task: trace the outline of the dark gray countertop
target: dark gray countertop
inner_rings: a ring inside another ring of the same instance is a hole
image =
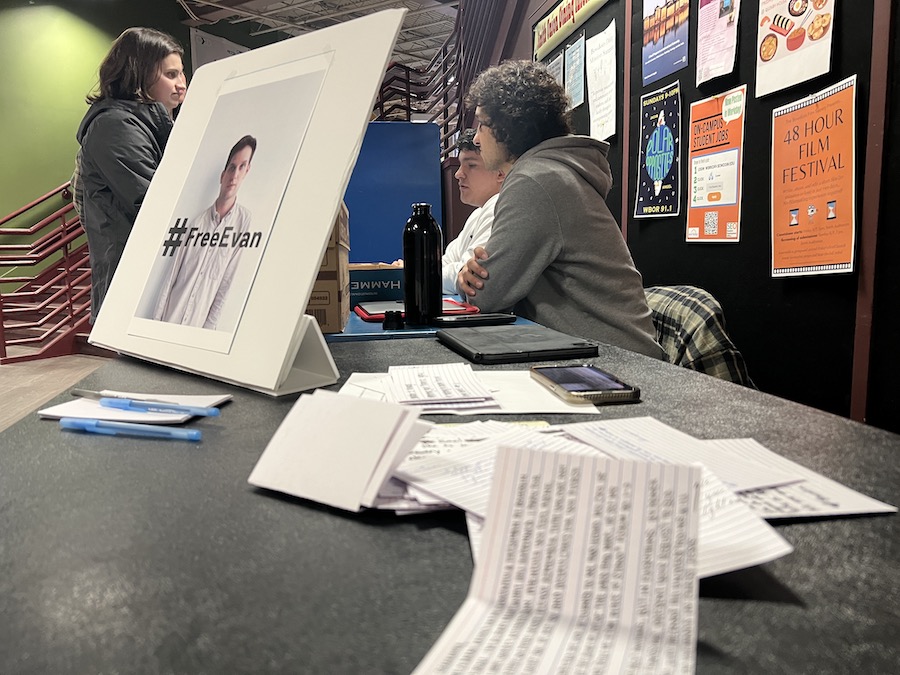
[[[85,388],[189,393],[232,392],[235,397],[220,416],[190,423],[205,432],[202,444],[91,436],[58,431],[57,423],[29,416],[0,435],[0,673],[172,672],[409,673],[430,648],[465,597],[472,569],[463,516],[457,512],[401,517],[380,513],[350,514],[252,488],[245,482],[255,462],[296,397],[277,399],[124,357],[111,362],[78,384]],[[778,529],[797,548],[791,555],[763,566],[701,582],[698,673],[794,673],[893,672],[898,664],[900,549],[895,515],[778,524]],[[900,498],[900,436],[613,348],[603,348],[594,362],[642,389],[643,403],[597,409],[603,418],[650,415],[700,438],[753,437],[772,450],[877,499],[896,504]],[[329,345],[344,379],[353,371],[379,372],[394,364],[461,360],[432,339],[338,343]],[[555,414],[544,418],[560,424],[571,418]],[[328,430],[310,429],[309,443]]]

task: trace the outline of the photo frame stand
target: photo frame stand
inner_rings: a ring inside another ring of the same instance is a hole
[[[387,67],[407,10],[389,9],[211,62],[197,70],[110,286],[88,339],[91,344],[270,395],[281,396],[337,383],[340,376],[318,322],[305,311]],[[240,195],[249,225],[239,247],[246,248],[214,322],[175,316],[162,319],[153,308],[167,279],[162,259],[179,246],[225,248],[224,241],[187,237],[187,217],[223,188],[220,151],[232,147],[235,139],[253,139],[253,170]]]
[[[298,325],[298,347],[295,358],[290,362],[288,372],[276,390],[251,387],[263,393],[275,396],[281,396],[337,383],[340,374],[317,321],[309,315],[302,315]]]

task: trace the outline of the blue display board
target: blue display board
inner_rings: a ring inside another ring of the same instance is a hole
[[[350,249],[349,262],[389,262],[402,257],[402,232],[414,202],[424,202],[432,204],[432,215],[441,225],[442,203],[439,127],[431,123],[393,122],[370,122],[345,195],[345,202],[349,210]]]

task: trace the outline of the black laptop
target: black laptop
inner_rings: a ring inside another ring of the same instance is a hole
[[[465,327],[439,330],[436,334],[440,342],[477,364],[495,364],[583,358],[597,356],[598,348],[597,343],[553,330],[538,324],[520,325]]]

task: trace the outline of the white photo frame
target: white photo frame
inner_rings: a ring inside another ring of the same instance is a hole
[[[337,382],[339,374],[316,321],[304,313],[327,242],[358,154],[375,99],[406,10],[388,10],[207,64],[197,71],[89,339],[92,344],[275,395],[291,393]],[[226,188],[225,166],[235,142],[252,135],[256,146],[237,196],[244,228],[225,228],[211,239],[203,230],[204,217],[215,219],[210,207]],[[172,311],[176,289],[186,287],[174,266],[188,270],[192,264],[208,281],[211,270],[218,270],[229,279],[200,299],[179,295],[180,311]]]

